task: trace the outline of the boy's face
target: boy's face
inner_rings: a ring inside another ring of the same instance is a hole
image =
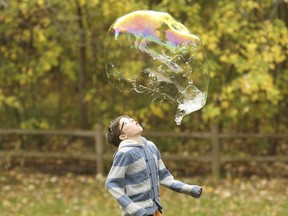
[[[138,122],[131,118],[126,117],[122,117],[119,122],[119,125],[121,134],[120,136],[124,134],[127,138],[126,139],[137,136],[141,135],[142,131],[143,133],[143,129],[142,127]]]

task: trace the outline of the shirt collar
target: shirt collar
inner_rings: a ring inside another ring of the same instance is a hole
[[[144,146],[141,144],[137,143],[133,140],[130,140],[129,139],[121,141],[120,145],[118,146],[118,150],[124,147],[135,147],[133,146],[138,147]],[[145,145],[147,145],[146,139],[143,137],[140,138],[143,140],[144,145]]]

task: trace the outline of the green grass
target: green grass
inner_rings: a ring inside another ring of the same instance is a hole
[[[0,216],[60,216],[64,215],[75,216],[115,216],[120,215],[119,207],[116,202],[104,188],[104,178],[96,178],[92,176],[75,175],[69,174],[62,176],[58,176],[18,170],[1,172],[0,179]],[[164,216],[236,216],[283,216],[288,215],[288,179],[264,179],[255,177],[248,179],[225,179],[214,182],[210,179],[206,178],[186,179],[180,179],[188,183],[196,182],[204,187],[203,195],[201,199],[195,199],[186,195],[176,193],[162,187],[161,190],[161,201],[164,208]]]

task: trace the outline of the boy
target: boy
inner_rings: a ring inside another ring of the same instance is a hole
[[[175,180],[168,170],[166,168],[161,158],[160,153],[155,144],[141,136],[143,131],[143,129],[139,123],[128,116],[123,115],[118,117],[114,120],[111,123],[106,137],[109,143],[119,148],[118,150],[114,155],[114,160],[106,181],[105,185],[108,190],[120,205],[122,212],[122,216],[160,216],[162,208],[159,195],[159,184],[160,184],[174,191],[190,195],[196,198],[200,198],[202,191],[202,187],[195,185],[189,185],[179,181]]]

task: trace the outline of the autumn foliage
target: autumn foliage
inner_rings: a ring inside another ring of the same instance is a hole
[[[156,1],[116,0],[73,0],[65,1],[55,0],[7,1],[0,1],[0,128],[46,129],[94,129],[99,126],[105,128],[115,116],[125,113],[139,120],[146,130],[169,131],[179,132],[188,131],[208,131],[212,124],[219,126],[221,132],[287,133],[288,81],[287,49],[288,45],[287,14],[288,3],[284,0],[273,1],[269,0],[257,1],[227,1],[208,0],[196,1],[186,0],[172,1],[162,0]],[[176,126],[173,118],[177,107],[167,102],[150,102],[150,95],[140,95],[134,92],[128,94],[119,92],[116,88],[108,83],[104,67],[104,40],[109,27],[117,18],[129,12],[140,9],[148,9],[167,12],[185,25],[194,34],[201,38],[208,59],[210,71],[210,81],[207,104],[201,110],[186,116],[180,126]],[[239,150],[232,149],[231,142],[223,143],[222,147],[230,152],[240,154],[242,146],[253,156],[254,152],[287,155],[287,141],[283,140],[272,141],[265,139],[258,143],[250,140],[243,146],[242,141],[238,144]],[[0,149],[11,148],[17,142],[21,147],[26,140],[31,149],[46,148],[63,149],[60,138],[42,148],[39,144],[46,143],[42,138],[34,140],[23,136],[20,141],[7,138],[0,138]],[[167,147],[167,151],[182,152],[192,144],[179,141],[169,141],[159,144]],[[198,151],[206,151],[204,147]],[[13,143],[7,148],[7,143]]]

